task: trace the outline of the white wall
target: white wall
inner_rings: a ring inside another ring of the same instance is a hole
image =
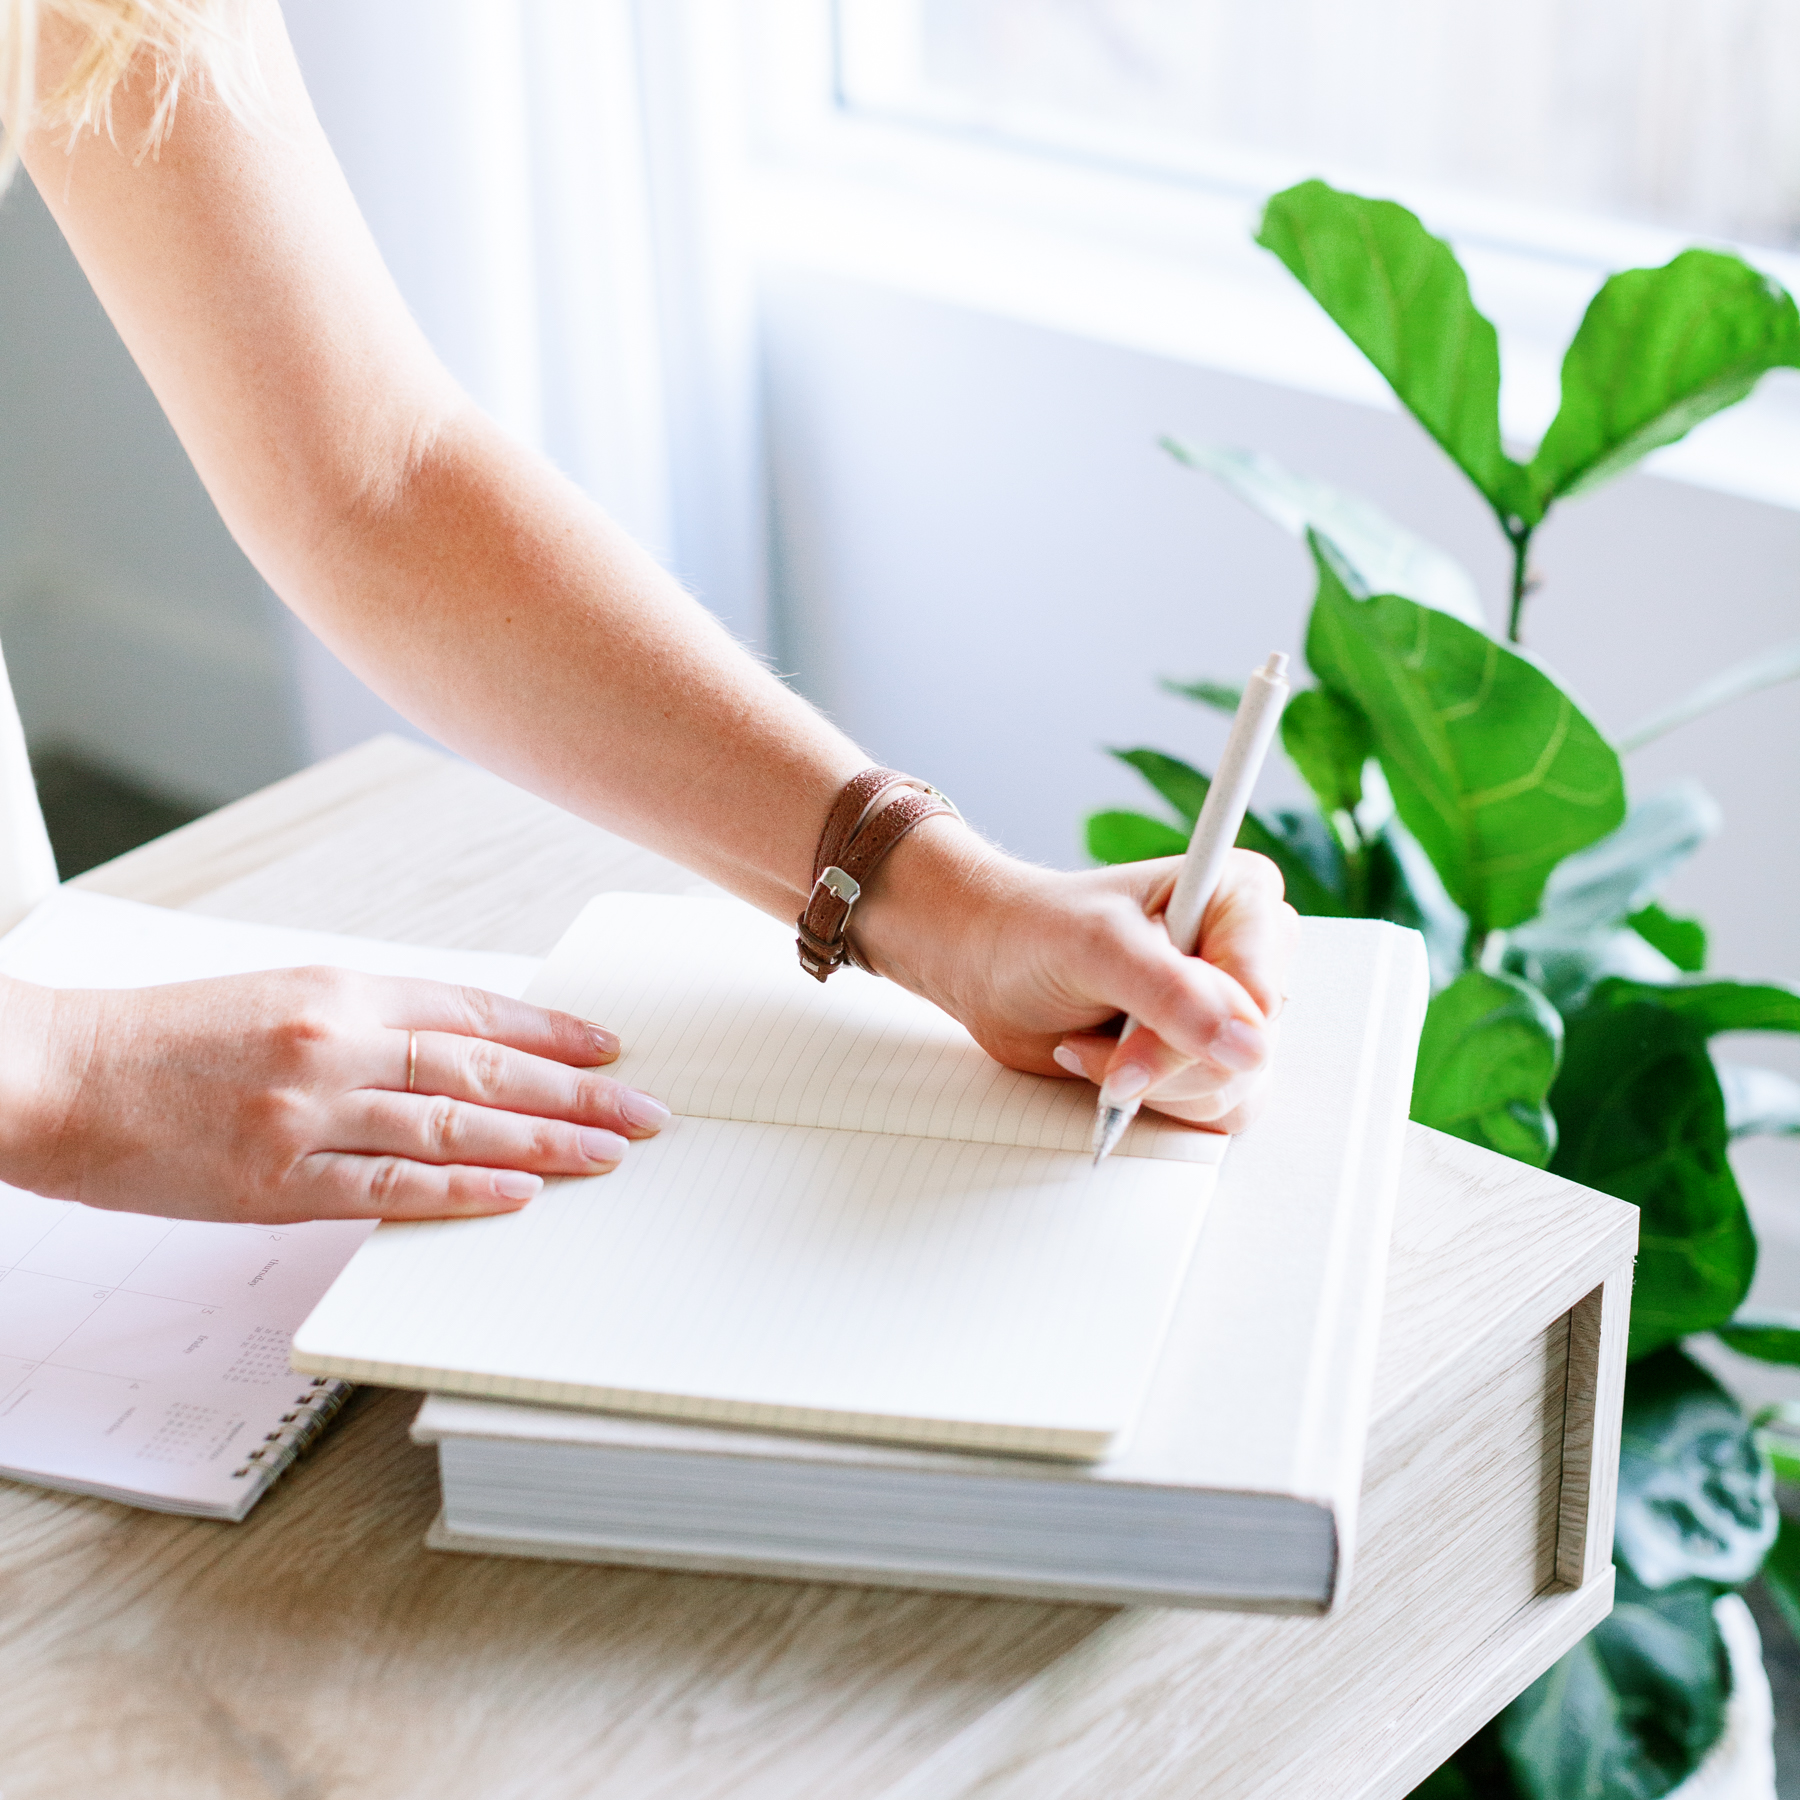
[[[230,798],[286,773],[302,760],[301,734],[276,607],[219,520],[177,442],[34,191],[22,176],[0,206],[0,630],[27,731],[34,741],[72,745],[158,789],[206,803]]]

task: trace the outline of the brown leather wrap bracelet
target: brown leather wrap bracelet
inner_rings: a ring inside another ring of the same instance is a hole
[[[866,881],[889,851],[918,824],[941,813],[961,817],[952,801],[928,784],[893,770],[869,767],[845,785],[829,813],[815,857],[813,886],[806,907],[797,922],[799,962],[804,970],[822,983],[848,960],[864,968],[846,936],[851,914]],[[893,797],[895,787],[910,790]]]

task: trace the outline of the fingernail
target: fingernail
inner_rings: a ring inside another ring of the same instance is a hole
[[[511,1200],[527,1200],[535,1196],[543,1186],[542,1178],[532,1174],[513,1172],[501,1172],[492,1177],[494,1190],[500,1197]]]
[[[603,1028],[589,1025],[588,1032],[596,1051],[602,1058],[611,1058],[618,1054],[620,1047],[620,1040],[616,1034]]]
[[[579,1128],[578,1143],[584,1157],[592,1163],[617,1164],[623,1157],[627,1148],[627,1140],[613,1131],[597,1128]]]
[[[1209,1048],[1211,1058],[1228,1069],[1246,1071],[1259,1067],[1267,1058],[1267,1040],[1263,1031],[1243,1021],[1230,1019],[1219,1027]]]
[[[618,1103],[620,1112],[628,1123],[642,1129],[660,1129],[672,1116],[670,1108],[656,1098],[636,1090],[625,1089],[620,1092]]]
[[[1052,1051],[1053,1061],[1061,1068],[1072,1075],[1085,1076],[1085,1070],[1078,1056],[1066,1046],[1059,1045]]]
[[[1100,1098],[1102,1103],[1115,1106],[1124,1105],[1139,1099],[1151,1086],[1151,1072],[1141,1065],[1125,1064],[1109,1073],[1102,1086]]]

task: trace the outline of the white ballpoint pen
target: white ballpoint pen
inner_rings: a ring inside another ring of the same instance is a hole
[[[1170,939],[1184,955],[1197,953],[1203,915],[1217,887],[1226,855],[1234,844],[1289,691],[1286,655],[1272,652],[1263,667],[1249,676],[1226,745],[1199,815],[1164,917]],[[1114,1149],[1140,1106],[1138,1097],[1114,1103],[1101,1085],[1093,1136],[1093,1159],[1096,1166]],[[1136,1019],[1127,1016],[1120,1033],[1120,1045],[1135,1031]]]

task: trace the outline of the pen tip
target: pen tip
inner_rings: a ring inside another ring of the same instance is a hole
[[[1093,1137],[1093,1164],[1097,1167],[1116,1147],[1130,1122],[1132,1114],[1129,1109],[1102,1104],[1097,1113]]]
[[[1263,675],[1272,680],[1285,680],[1289,658],[1285,653],[1275,652],[1269,655],[1262,671]]]

